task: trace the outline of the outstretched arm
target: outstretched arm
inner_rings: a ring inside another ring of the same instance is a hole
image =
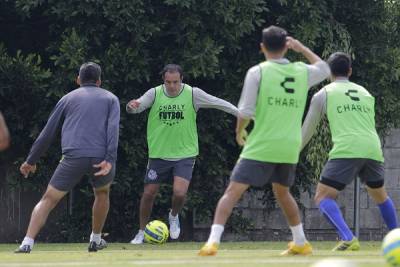
[[[155,98],[155,88],[152,88],[147,91],[143,96],[138,99],[134,99],[128,102],[126,106],[126,111],[129,113],[133,114],[140,113],[150,107],[151,107],[154,102]]]
[[[232,104],[227,101],[224,100],[211,95],[198,88],[194,87],[193,90],[194,104],[196,111],[201,108],[213,108],[221,110],[231,114],[235,116],[238,116],[238,109]]]
[[[323,88],[313,96],[307,115],[302,127],[302,143],[301,150],[307,145],[314,133],[322,117],[326,112],[326,92],[324,88]]]

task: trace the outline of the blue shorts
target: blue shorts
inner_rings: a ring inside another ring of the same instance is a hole
[[[193,170],[195,163],[195,158],[185,158],[176,161],[172,161],[160,159],[149,159],[144,180],[144,184],[156,184],[171,181],[175,175],[183,178],[189,181],[191,181]]]

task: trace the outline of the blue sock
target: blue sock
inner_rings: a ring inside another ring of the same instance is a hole
[[[397,223],[397,217],[395,208],[393,203],[390,197],[388,197],[385,202],[382,203],[378,205],[379,208],[382,216],[389,230],[391,230],[395,228],[397,228],[398,224]]]
[[[320,210],[323,214],[328,220],[336,229],[342,241],[349,241],[353,239],[354,235],[353,234],[347,225],[335,200],[329,198],[325,198],[320,202],[319,207]]]

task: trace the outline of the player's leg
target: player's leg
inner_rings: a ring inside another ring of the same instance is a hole
[[[211,230],[207,243],[203,246],[199,252],[199,256],[207,256],[216,255],[218,248],[225,225],[232,212],[233,208],[240,199],[244,192],[248,189],[250,185],[257,186],[261,186],[265,185],[269,178],[272,171],[265,168],[265,163],[253,160],[244,159],[240,159],[236,164],[233,170],[230,178],[230,182],[222,197],[220,199],[217,205]]]
[[[63,197],[77,184],[84,174],[83,162],[77,159],[73,159],[63,158],[60,162],[51,179],[45,193],[33,210],[26,235],[20,247],[14,252],[19,253],[29,253],[34,244],[34,239],[44,225],[49,214]]]
[[[195,162],[195,158],[187,158],[175,162],[173,169],[173,177],[174,175],[173,188],[171,210],[169,214],[169,223],[170,237],[173,239],[177,239],[180,234],[180,230],[179,213],[182,209],[184,205],[192,176],[194,166]]]
[[[384,185],[384,168],[383,163],[377,161],[371,160],[367,160],[365,165],[360,172],[360,177],[366,184],[368,193],[374,201],[378,206],[382,216],[389,230],[391,230],[398,227],[397,215],[396,214],[396,209],[393,202],[386,192]]]
[[[249,188],[249,184],[244,184],[233,181],[230,182],[222,197],[220,199],[217,205],[211,230],[207,243],[205,244],[199,252],[199,256],[211,256],[216,254],[218,249],[219,244],[223,233],[225,224],[230,216],[234,207],[241,197],[245,191]]]
[[[108,214],[110,204],[109,197],[110,190],[111,184],[115,176],[115,164],[113,164],[112,168],[108,174],[104,176],[94,176],[94,173],[99,170],[91,166],[103,161],[99,158],[92,158],[90,162],[90,182],[93,188],[95,198],[93,203],[92,212],[92,232],[90,236],[90,241],[88,249],[89,252],[95,252],[108,246],[107,245],[106,241],[101,238],[102,231]]]
[[[139,229],[137,233],[134,238],[129,242],[132,244],[143,244],[144,240],[144,231],[146,226],[149,221],[154,203],[156,197],[160,187],[160,183],[164,180],[169,178],[172,174],[172,167],[170,162],[160,159],[149,159],[147,167],[146,174],[144,180],[144,188],[142,196],[140,201],[139,216]]]
[[[318,183],[314,200],[320,211],[324,216],[335,228],[341,240],[333,249],[334,251],[357,250],[360,248],[359,242],[348,226],[336,201],[336,198],[339,192],[343,190],[347,184],[351,183],[357,175],[363,163],[362,160],[356,159],[335,159],[333,160],[329,160],[324,167],[321,175],[320,182]]]

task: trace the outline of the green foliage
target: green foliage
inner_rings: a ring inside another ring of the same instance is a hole
[[[167,63],[177,63],[183,65],[185,82],[237,104],[247,68],[263,60],[263,56],[259,53],[260,32],[265,25],[276,24],[283,26],[295,37],[325,58],[331,53],[338,50],[350,52],[354,60],[354,81],[363,85],[375,95],[377,110],[377,126],[382,136],[392,127],[399,125],[399,91],[397,87],[400,73],[399,24],[400,7],[396,1],[357,0],[344,3],[336,0],[274,1],[258,0],[203,1],[189,0],[115,0],[111,1],[97,0],[47,0],[0,1],[0,64],[0,107],[6,118],[12,134],[12,147],[0,157],[10,165],[7,173],[10,184],[28,190],[34,189],[42,191],[56,166],[60,151],[57,140],[40,162],[38,174],[31,180],[21,180],[16,168],[27,154],[30,147],[44,125],[51,110],[62,95],[76,88],[75,81],[80,64],[86,61],[96,61],[103,67],[102,86],[120,97],[122,111],[128,100],[141,96],[147,89],[161,83],[160,70]],[[190,225],[191,213],[195,209],[196,216],[211,217],[218,199],[227,184],[227,179],[239,153],[234,137],[235,117],[213,110],[199,110],[198,127],[200,139],[200,155],[197,160],[188,200],[183,217]],[[122,112],[117,174],[111,196],[111,208],[105,231],[110,232],[112,239],[125,240],[138,227],[138,205],[143,186],[143,178],[147,159],[146,132],[147,113],[132,116]],[[330,135],[325,121],[302,155],[293,192],[297,196],[303,191],[311,191],[330,146]],[[85,180],[75,192],[75,202],[72,216],[57,221],[60,231],[53,236],[55,240],[79,241],[89,230],[92,193]],[[161,191],[153,212],[153,218],[165,218],[170,204],[171,188],[165,185]],[[265,187],[265,200],[270,208],[274,206],[270,187]],[[305,60],[297,54],[289,53],[290,60]],[[233,219],[232,228],[247,228]]]

